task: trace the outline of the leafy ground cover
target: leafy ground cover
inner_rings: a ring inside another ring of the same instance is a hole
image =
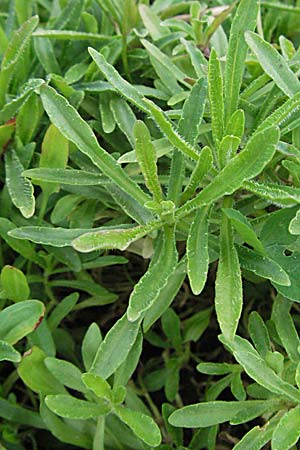
[[[0,265],[0,448],[4,450],[49,449],[137,450],[158,449],[224,450],[295,449],[300,435],[300,342],[299,334],[300,270],[300,50],[300,1],[218,0],[208,1],[148,0],[2,0],[0,4],[0,179]]]

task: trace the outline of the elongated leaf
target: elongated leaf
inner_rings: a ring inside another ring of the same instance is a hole
[[[51,183],[56,183],[69,185],[82,186],[104,185],[108,183],[108,179],[101,174],[97,174],[92,172],[87,172],[83,170],[69,169],[42,168],[35,168],[23,171],[23,176],[37,181],[41,181]]]
[[[147,127],[142,121],[137,121],[134,127],[135,145],[135,149],[138,161],[145,179],[146,185],[152,194],[155,201],[159,203],[163,200],[163,196],[161,187],[159,182],[157,170],[156,159],[156,152],[151,140],[151,136]]]
[[[270,441],[275,428],[280,420],[280,416],[276,415],[262,427],[257,426],[253,428],[235,445],[234,450],[258,450],[262,449],[264,445]]]
[[[219,401],[205,402],[187,406],[180,409],[171,414],[169,421],[171,425],[179,427],[191,428],[206,427],[229,421],[241,411],[249,407],[263,405],[265,401],[257,401]]]
[[[49,395],[45,398],[45,402],[48,408],[56,414],[61,417],[72,419],[81,419],[85,420],[91,418],[96,418],[109,412],[110,408],[103,403],[94,403],[83,400],[78,399],[71,396],[61,394],[63,395]]]
[[[103,55],[102,55],[93,48],[89,48],[88,50],[91,56],[100,70],[106,78],[116,90],[120,94],[137,107],[143,111],[148,112],[148,109],[143,100],[143,98],[136,88],[121,77],[114,67],[107,62]]]
[[[44,314],[44,307],[43,303],[37,300],[27,300],[27,301],[16,303],[6,308],[0,312],[0,339],[4,340],[13,345],[36,328],[43,318]]]
[[[258,252],[264,254],[265,252],[264,248],[262,244],[257,236],[250,223],[244,215],[237,210],[230,208],[224,208],[223,210],[226,215],[230,220],[232,224],[237,231],[246,243],[250,245]]]
[[[44,361],[45,365],[51,374],[65,386],[80,392],[86,392],[85,386],[81,380],[81,371],[73,364],[67,361],[66,361],[52,357],[47,357]]]
[[[244,70],[244,63],[247,51],[247,44],[244,38],[244,33],[247,31],[253,31],[255,27],[258,11],[259,2],[256,0],[242,0],[239,4],[232,23],[230,34],[228,51],[226,57],[225,80],[225,123],[227,124],[232,114],[237,109],[239,93]]]
[[[45,429],[46,427],[43,421],[40,417],[38,413],[33,411],[30,409],[24,408],[12,402],[1,397],[0,400],[0,417],[9,421],[20,424],[40,429]]]
[[[90,372],[94,373],[105,379],[112,375],[119,366],[123,363],[135,342],[140,326],[140,320],[133,322],[128,321],[126,313],[122,318],[118,320],[115,324],[109,331],[100,345],[91,368]]]
[[[289,277],[287,273],[278,263],[266,256],[255,252],[248,248],[243,246],[237,246],[239,260],[241,267],[254,273],[257,275],[270,280],[282,286],[290,286],[291,282]]]
[[[211,112],[212,132],[215,144],[218,145],[221,141],[223,137],[224,129],[224,112],[223,89],[223,82],[220,63],[217,57],[216,51],[213,48],[210,55],[208,76],[209,84],[209,95]]]
[[[208,207],[203,207],[198,210],[195,216],[195,218],[191,226],[187,242],[187,272],[193,293],[196,295],[200,294],[204,287],[207,277],[209,261],[208,246]]]
[[[18,62],[19,62],[22,57],[26,47],[27,46],[33,32],[37,25],[39,20],[37,16],[33,16],[22,25],[14,34],[7,47],[2,59],[1,65],[0,84],[0,107],[4,105],[5,96],[10,78],[14,71]]]
[[[107,248],[108,249],[116,248],[122,250],[126,249],[129,244],[142,237],[159,227],[160,227],[160,222],[151,222],[149,224],[127,229],[101,230],[80,235],[72,241],[72,246],[77,250],[83,252],[89,252],[94,250]]]
[[[249,341],[238,336],[235,336],[234,340],[230,341],[221,336],[219,339],[231,350],[235,358],[249,376],[259,384],[270,391],[276,394],[282,395],[293,402],[299,402],[300,398],[300,394],[299,390],[280,378],[266,363],[252,346]]]
[[[198,153],[195,150],[190,144],[183,139],[174,128],[169,120],[161,109],[149,99],[144,99],[145,103],[149,109],[154,119],[171,144],[172,144],[177,148],[184,154],[190,158],[197,161],[199,157]]]
[[[256,134],[249,140],[244,150],[234,157],[228,164],[213,180],[210,184],[206,187],[194,198],[178,209],[176,213],[177,217],[181,217],[187,214],[195,208],[212,202],[224,195],[229,195],[242,186],[243,182],[254,177],[260,173],[268,162],[272,159],[275,151],[275,146],[279,138],[279,131],[275,128],[269,128],[264,131]],[[262,148],[261,152],[257,152],[257,148]]]
[[[126,174],[117,163],[114,158],[103,149],[98,143],[94,134],[86,122],[82,119],[74,108],[69,104],[65,98],[58,94],[54,89],[44,85],[41,89],[41,97],[44,107],[52,122],[66,138],[75,144],[83,153],[87,155],[100,170],[122,189],[129,194],[139,202],[143,204],[148,198],[137,185]]]
[[[226,338],[230,340],[234,337],[242,309],[243,297],[241,273],[237,252],[234,246],[232,228],[228,219],[223,213],[220,232],[220,255],[215,288],[215,305],[218,322],[222,331]]]
[[[153,263],[153,259],[147,271],[135,286],[129,300],[129,305],[127,311],[127,316],[129,320],[134,322],[141,317],[144,312],[152,306],[160,292],[166,284],[169,277],[173,272],[177,264],[177,255],[175,235],[173,227],[165,226],[163,241],[159,250],[155,263]]]
[[[115,412],[122,421],[123,422],[132,429],[133,432],[143,441],[150,446],[155,447],[159,445],[161,441],[161,435],[160,430],[158,426],[151,417],[140,412],[136,411],[120,406],[115,407]]]
[[[283,132],[285,127],[287,127],[298,117],[298,113],[300,104],[300,92],[299,92],[289,99],[279,107],[260,124],[255,132],[257,133],[270,127],[271,126],[279,127]]]
[[[85,334],[82,342],[82,346],[81,350],[84,366],[86,370],[90,370],[91,367],[94,360],[99,347],[102,341],[102,335],[99,327],[94,321],[89,327]]]
[[[115,121],[120,129],[125,135],[132,146],[134,146],[134,142],[135,142],[133,130],[136,122],[136,117],[133,111],[127,102],[122,98],[118,96],[113,96],[110,102],[110,109],[113,114],[114,121]]]
[[[166,27],[161,25],[160,20],[160,19],[151,8],[144,4],[140,4],[139,7],[139,12],[143,21],[144,25],[150,34],[151,37],[154,41],[159,39],[167,35],[168,35],[169,31]]]
[[[266,357],[267,353],[271,351],[271,345],[269,335],[267,328],[260,315],[256,311],[252,311],[249,317],[248,328],[250,336],[257,350],[264,359]]]
[[[300,436],[300,406],[294,408],[287,412],[281,419],[274,431],[271,442],[272,450],[287,450],[291,448],[295,444],[296,444]]]
[[[298,188],[272,183],[260,183],[253,181],[246,181],[242,184],[246,189],[262,198],[268,200],[272,203],[282,207],[285,206],[293,206],[300,203],[300,189]]]
[[[116,39],[115,37],[108,36],[95,33],[89,33],[81,31],[61,30],[54,29],[48,30],[39,29],[33,33],[33,37],[52,39],[77,41],[79,40],[96,41],[100,41],[104,45]]]
[[[16,350],[8,343],[6,341],[0,340],[0,361],[7,361],[16,362],[16,363],[21,361],[21,354]]]
[[[187,185],[181,197],[181,203],[183,203],[191,198],[194,193],[200,186],[203,179],[211,169],[213,164],[213,158],[211,149],[207,146],[205,146],[200,153],[199,158],[193,171],[190,177]]]
[[[12,118],[22,105],[27,101],[29,96],[31,95],[33,91],[39,88],[45,81],[41,79],[31,79],[23,86],[21,91],[19,95],[9,102],[6,103],[0,112],[0,121],[3,122],[7,121]]]
[[[274,323],[281,342],[287,353],[292,362],[300,363],[300,355],[298,349],[300,345],[300,341],[295,325],[289,312],[293,303],[280,295],[277,295],[274,302],[272,310],[272,314],[271,318]]]
[[[24,169],[15,151],[11,149],[10,151],[5,154],[6,183],[12,201],[17,208],[21,211],[22,215],[26,218],[30,218],[34,214],[35,208],[35,200],[33,194],[33,187],[30,181],[25,178],[22,174]]]
[[[267,42],[258,35],[252,32],[247,32],[245,35],[246,42],[257,57],[259,62],[266,74],[270,76],[276,84],[287,96],[292,97],[300,90],[300,83],[297,77],[289,67],[287,62],[272,45]]]
[[[49,39],[36,37],[34,39],[34,46],[36,54],[38,58],[46,73],[50,73],[61,74],[61,70],[54,51],[54,48],[51,41]]]
[[[4,293],[7,298],[15,302],[26,301],[29,297],[30,291],[26,277],[22,271],[13,266],[5,265],[1,272],[1,283],[4,290]]]

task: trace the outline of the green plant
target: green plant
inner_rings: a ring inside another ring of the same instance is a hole
[[[0,416],[6,421],[0,431],[5,447],[23,449],[31,442],[36,449],[40,438],[38,429],[50,431],[62,448],[123,449],[220,448],[219,423],[243,424],[260,417],[266,424],[242,429],[229,443],[238,449],[261,448],[270,441],[273,449],[293,448],[299,437],[298,334],[289,309],[300,301],[299,250],[300,157],[299,120],[300,94],[298,37],[293,31],[298,22],[291,5],[245,0],[224,5],[222,1],[208,2],[148,1],[64,0],[5,1],[0,16],[0,149],[3,154],[0,230],[1,242],[1,266],[0,358],[15,365],[4,365]],[[184,396],[187,373],[194,373],[195,366],[204,375],[226,375],[213,385],[206,376],[202,392],[197,383],[193,396]],[[217,362],[197,347],[208,334],[218,347]],[[26,385],[26,393],[18,406],[13,388]],[[219,351],[225,348],[234,357],[238,364],[224,361]],[[184,428],[201,428],[192,435],[183,435]],[[235,401],[221,396],[229,386]],[[162,391],[163,400],[154,401],[151,393]],[[151,347],[154,357],[145,356],[141,349]],[[279,8],[285,20],[273,20]],[[255,382],[245,387],[248,382],[243,372]],[[263,323],[272,309],[270,322]]]

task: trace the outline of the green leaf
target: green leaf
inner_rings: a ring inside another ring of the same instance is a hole
[[[259,62],[266,74],[270,76],[276,84],[287,96],[292,97],[300,90],[300,83],[297,77],[289,67],[287,62],[277,51],[274,47],[263,39],[258,35],[252,32],[247,32],[245,35],[246,42],[257,57]]]
[[[186,406],[172,413],[169,419],[170,424],[177,427],[192,428],[206,427],[229,421],[235,417],[240,411],[252,406],[259,406],[264,404],[264,401],[255,400],[253,401],[219,401],[205,402],[192,405]]]
[[[223,334],[230,340],[234,338],[238,323],[241,314],[243,299],[243,294],[241,274],[237,251],[234,246],[232,228],[229,220],[223,212],[220,233],[220,255],[216,279],[215,292],[215,305],[218,322]]]
[[[14,347],[5,341],[1,340],[0,341],[0,361],[9,361],[17,363],[21,361],[21,357],[20,353],[13,348]]]
[[[44,306],[42,302],[35,300],[26,300],[26,301],[17,303],[5,308],[5,309],[0,312],[0,339],[4,340],[13,345],[36,328],[44,317]]]
[[[272,312],[271,319],[274,323],[279,337],[281,342],[287,353],[292,362],[300,363],[300,355],[298,350],[300,345],[300,340],[293,320],[290,313],[290,310],[292,306],[292,302],[280,295],[277,295],[274,301]]]
[[[126,313],[114,325],[109,331],[100,345],[97,352],[90,371],[103,378],[106,379],[115,372],[116,369],[124,362],[136,340],[140,325],[140,320],[133,322],[128,321]]]
[[[50,410],[59,416],[70,419],[79,419],[84,420],[92,418],[96,418],[99,416],[104,415],[110,412],[110,408],[104,403],[94,403],[84,400],[80,400],[69,395],[47,395],[45,399],[45,403]]]
[[[66,387],[76,390],[80,392],[86,392],[85,387],[81,380],[81,371],[73,364],[67,361],[66,361],[52,357],[47,357],[44,361],[45,365],[51,374]]]
[[[155,201],[158,203],[163,200],[163,196],[161,187],[159,182],[156,161],[156,154],[154,146],[152,143],[150,133],[146,125],[141,121],[137,121],[134,126],[135,148],[137,159],[141,168],[145,181],[147,187],[152,194]]]
[[[296,214],[294,218],[290,221],[289,228],[289,232],[293,235],[299,235],[300,233],[300,209],[299,209]]]
[[[24,169],[15,151],[12,148],[10,151],[6,152],[5,157],[6,183],[11,199],[14,205],[21,211],[22,215],[26,218],[30,218],[34,214],[35,208],[35,200],[33,194],[33,187],[31,182],[22,175]]]
[[[42,429],[46,429],[45,425],[43,421],[40,417],[38,413],[26,408],[24,408],[16,404],[11,402],[11,400],[7,400],[1,397],[0,400],[0,417],[2,418],[20,425],[20,424],[35,428]]]
[[[128,382],[133,374],[139,362],[143,346],[143,335],[140,330],[136,339],[126,359],[117,369],[114,374],[114,390],[116,386],[125,386]]]
[[[48,430],[59,440],[62,442],[73,445],[78,446],[85,449],[91,449],[92,445],[92,440],[90,435],[87,430],[79,430],[78,425],[73,423],[67,422],[59,418],[46,407],[44,399],[40,404],[40,414],[44,424],[46,425]]]
[[[191,198],[194,193],[200,186],[203,179],[209,172],[213,165],[213,158],[211,149],[206,145],[201,151],[199,158],[189,178],[188,183],[184,191],[181,196],[180,201],[182,203],[184,203]]]
[[[269,335],[267,328],[260,315],[256,311],[252,311],[249,316],[248,328],[250,336],[256,348],[260,355],[264,358],[266,357],[267,353],[271,351],[271,345]]]
[[[300,407],[298,406],[289,411],[282,417],[280,421],[276,427],[272,436],[271,446],[273,450],[287,450],[293,447],[297,442],[300,436]]]
[[[164,26],[161,25],[161,23],[160,19],[151,8],[144,4],[139,4],[139,12],[142,19],[144,25],[148,31],[151,37],[154,41],[159,39],[169,34],[169,33],[168,29]]]
[[[46,357],[45,353],[37,347],[33,347],[32,349],[25,354],[21,362],[18,367],[18,373],[23,382],[32,390],[35,392],[43,394],[62,394],[66,392],[63,386],[51,373],[46,367],[44,362]]]
[[[148,200],[148,196],[144,194],[137,184],[133,182],[117,163],[114,158],[99,145],[94,134],[88,124],[82,119],[74,108],[69,104],[65,98],[60,95],[52,88],[45,85],[41,89],[41,97],[44,107],[52,122],[66,138],[75,144],[84,154],[88,156],[95,165],[118,186],[142,204]]]
[[[46,73],[50,73],[61,74],[61,70],[55,54],[54,48],[51,41],[49,39],[36,37],[34,39],[34,48],[37,56],[40,62]]]
[[[102,73],[111,84],[116,90],[119,94],[123,96],[135,106],[143,111],[148,112],[148,109],[144,102],[143,98],[135,87],[122,78],[115,68],[110,64],[106,60],[103,55],[98,52],[92,48],[88,48],[89,53]]]
[[[264,248],[262,244],[256,234],[247,218],[239,211],[232,208],[224,208],[223,210],[225,214],[230,220],[231,223],[236,230],[245,242],[251,246],[259,253],[265,254]]]
[[[238,102],[238,98],[242,80],[245,65],[244,64],[247,52],[247,44],[244,38],[245,31],[253,31],[255,27],[258,12],[259,4],[258,0],[241,0],[236,12],[231,26],[228,50],[226,58],[225,77],[225,123],[227,124],[231,116],[237,108]]]
[[[300,102],[300,92],[299,92],[289,99],[279,107],[260,124],[255,132],[257,133],[270,127],[270,126],[279,127],[283,132],[285,127],[287,127],[298,117],[298,113]]]
[[[141,440],[147,444],[152,447],[157,447],[161,442],[161,435],[160,430],[158,426],[151,417],[140,412],[136,411],[120,406],[115,406],[114,410],[117,415],[121,420],[123,422],[132,429],[132,430]]]
[[[83,31],[63,30],[54,29],[50,30],[39,29],[33,33],[34,37],[63,40],[74,41],[78,41],[84,40],[91,41],[98,41],[104,45],[116,39],[116,37],[98,34],[96,33],[88,33]]]
[[[275,415],[262,427],[257,426],[253,428],[247,433],[243,437],[239,442],[235,445],[234,450],[260,450],[266,444],[270,441],[274,430],[280,420],[280,416]]]
[[[33,16],[22,25],[14,34],[9,43],[3,56],[1,64],[0,85],[0,107],[2,107],[5,102],[5,96],[10,79],[17,65],[20,61],[24,53],[32,34],[34,30],[38,24],[39,20],[38,16]]]
[[[39,164],[40,168],[47,168],[64,169],[67,164],[69,152],[69,147],[68,140],[64,136],[54,125],[50,125],[46,132],[42,143],[42,147]],[[40,183],[40,184],[44,194],[48,197],[54,192],[58,190],[59,186],[52,183],[50,184],[44,182]]]
[[[231,194],[242,186],[243,182],[254,177],[260,173],[273,156],[275,151],[275,146],[279,138],[279,131],[275,128],[269,128],[264,131],[256,134],[249,140],[244,150],[237,154],[217,176],[213,180],[210,184],[206,187],[194,198],[178,209],[176,213],[176,217],[182,217],[194,209],[206,204],[210,204],[222,196]],[[261,152],[257,152],[257,148],[262,148]]]
[[[253,181],[245,181],[243,184],[244,188],[248,190],[256,195],[269,201],[274,204],[282,207],[285,206],[293,206],[300,203],[300,189],[295,188],[291,186],[280,185],[273,183],[260,183]]]
[[[44,84],[44,80],[40,79],[32,79],[25,83],[20,92],[15,98],[10,101],[6,102],[0,112],[0,121],[3,122],[7,121],[12,118],[22,105],[26,104],[25,103],[32,94],[34,90],[38,90],[41,85]]]
[[[142,225],[128,229],[101,230],[80,235],[73,240],[72,245],[77,251],[84,252],[88,252],[100,249],[111,249],[113,248],[123,250],[127,248],[131,243],[141,238],[152,231],[160,227],[160,222],[151,222],[146,225]]]
[[[112,397],[112,393],[111,388],[108,382],[99,376],[95,374],[91,373],[84,373],[82,376],[82,381],[86,387],[87,388],[93,392],[97,397],[105,399],[109,401],[111,401]]]
[[[192,291],[195,295],[199,295],[202,291],[205,285],[207,277],[209,263],[208,244],[208,227],[209,219],[207,207],[203,207],[196,212],[194,220],[191,225],[187,241],[187,272],[191,286]]]
[[[225,135],[229,135],[237,137],[241,139],[243,137],[245,124],[245,114],[243,110],[239,109],[234,112],[231,117],[226,127]]]
[[[127,314],[128,319],[133,322],[142,317],[144,312],[148,310],[155,301],[161,291],[166,284],[169,277],[176,268],[178,255],[177,255],[175,235],[174,227],[164,226],[164,232],[163,241],[157,253],[157,258],[152,259],[150,266],[146,272],[135,286],[130,296]]]
[[[179,135],[179,134],[175,129],[170,121],[165,114],[163,110],[162,110],[154,103],[148,99],[144,99],[145,103],[149,109],[152,116],[159,127],[172,145],[173,145],[177,148],[184,154],[190,158],[196,161],[198,160],[199,156],[192,145],[185,141],[183,137]]]
[[[281,395],[293,402],[300,402],[300,394],[299,390],[280,378],[266,363],[259,354],[247,340],[236,335],[230,342],[222,336],[218,338],[227,346],[233,354],[238,363],[242,366],[247,374],[260,385],[270,391],[276,394]]]
[[[98,350],[102,341],[102,337],[100,329],[98,325],[94,321],[89,327],[83,338],[81,351],[83,360],[84,366],[86,370],[90,370]]]
[[[15,302],[19,302],[29,299],[30,291],[26,277],[22,271],[13,266],[5,265],[1,272],[1,282],[6,298]]]
[[[83,170],[69,169],[45,168],[34,168],[23,171],[23,175],[27,178],[33,179],[33,182],[40,181],[50,183],[79,186],[86,186],[105,185],[108,183],[108,179],[101,174],[97,174],[92,172],[88,172]]]
[[[126,101],[118,96],[113,96],[110,102],[110,108],[113,114],[114,119],[120,129],[125,135],[132,146],[134,146],[134,140],[133,129],[136,122],[136,117],[134,113],[131,108]]]
[[[212,131],[214,142],[218,146],[221,141],[223,137],[224,129],[224,113],[223,90],[223,82],[220,63],[217,57],[215,49],[213,48],[210,55],[208,70],[209,90],[209,94],[211,115]]]

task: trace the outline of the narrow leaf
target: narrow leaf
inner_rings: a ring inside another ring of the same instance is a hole
[[[45,398],[45,402],[48,408],[56,414],[61,417],[72,419],[79,419],[84,420],[92,418],[96,418],[101,415],[107,414],[110,410],[104,403],[94,403],[83,400],[80,400],[69,395],[65,395],[49,395]]]

